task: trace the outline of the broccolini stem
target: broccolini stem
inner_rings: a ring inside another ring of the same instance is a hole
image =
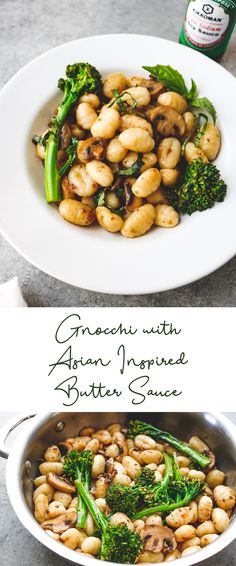
[[[158,494],[163,493],[163,490],[167,489],[170,482],[173,478],[173,460],[171,456],[164,452],[163,457],[164,457],[165,469],[164,476],[162,480],[156,484],[154,484],[154,490],[155,498],[157,501]]]
[[[159,431],[159,433],[158,438],[159,438],[167,442],[173,446],[179,451],[182,452],[187,455],[193,460],[195,461],[203,468],[207,467],[210,464],[211,460],[207,457],[197,451],[175,437],[170,434],[165,432]]]
[[[173,468],[174,480],[177,482],[181,482],[182,478],[177,460],[177,458],[176,453],[174,453],[173,458]],[[181,497],[180,493],[177,493],[176,501],[179,505],[180,500],[181,502]]]
[[[48,203],[60,201],[61,197],[60,178],[57,166],[57,160],[58,142],[54,138],[52,134],[49,138],[46,148],[45,157],[45,167],[44,171],[45,187],[46,199]]]
[[[106,529],[108,524],[106,517],[104,515],[100,510],[93,499],[88,490],[79,480],[74,481],[78,492],[82,498],[94,520],[94,521],[99,529],[100,528],[104,533]]]
[[[62,178],[73,163],[76,157],[77,150],[78,144],[78,140],[74,137],[72,137],[70,145],[66,148],[66,152],[68,156],[68,158],[66,161],[59,170],[59,174],[60,178]]]
[[[142,518],[143,516],[147,516],[163,512],[168,513],[177,508],[186,506],[193,498],[197,496],[198,492],[194,493],[191,490],[191,493],[186,494],[186,496],[181,500],[175,503],[158,505],[153,507],[147,508],[144,509],[135,514],[132,518],[133,521]]]
[[[64,96],[62,102],[58,108],[57,113],[54,119],[52,130],[47,142],[45,156],[45,167],[44,171],[45,187],[46,199],[48,203],[57,202],[61,200],[60,176],[57,165],[57,154],[59,142],[59,137],[61,129],[65,121],[67,115],[72,105],[77,99],[77,94],[72,93],[68,96]]]
[[[78,499],[77,506],[77,515],[76,526],[80,528],[85,528],[87,514],[87,510],[86,505],[80,494],[78,490],[77,483],[75,480],[75,484],[77,489],[77,495]],[[82,475],[80,471],[78,469],[78,480],[81,481],[82,479]]]
[[[164,478],[163,479],[162,485],[168,485],[169,481],[173,478],[173,460],[171,456],[166,453],[163,454],[165,466]]]
[[[173,465],[174,479],[176,481],[181,481],[182,479],[182,478],[178,464],[176,454],[175,452],[173,456],[174,461]]]
[[[130,430],[128,430],[131,439],[138,434],[146,434],[150,436],[156,440],[162,440],[168,443],[173,446],[179,451],[189,456],[193,460],[198,463],[199,466],[203,468],[207,467],[211,462],[209,458],[205,456],[170,434],[159,429],[149,424],[137,421],[131,421],[130,426]]]

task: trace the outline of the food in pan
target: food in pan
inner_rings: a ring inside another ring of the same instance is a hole
[[[44,133],[33,138],[38,156],[44,163],[45,190],[47,202],[56,204],[63,219],[78,226],[88,226],[96,223],[109,232],[120,232],[124,237],[133,238],[146,234],[153,226],[172,228],[179,224],[181,214],[203,211],[224,200],[227,188],[216,166],[212,163],[220,152],[221,134],[216,122],[216,111],[209,99],[197,97],[197,86],[193,80],[189,91],[181,74],[169,66],[143,67],[150,73],[150,77],[138,76],[127,77],[121,72],[112,73],[102,81],[100,73],[86,62],[66,66],[66,79],[59,79],[58,86],[63,92],[63,97]]]
[[[81,429],[77,437],[67,438],[57,445],[48,447],[39,466],[39,475],[34,481],[34,514],[37,521],[49,536],[77,552],[84,553],[108,561],[120,563],[132,563],[167,562],[201,550],[205,546],[216,540],[229,524],[236,502],[236,495],[233,489],[225,485],[225,473],[218,469],[214,454],[202,440],[196,436],[191,437],[188,443],[183,442],[167,432],[161,431],[154,426],[140,421],[131,421],[126,429],[118,423],[109,425],[106,429],[100,430],[87,426]]]

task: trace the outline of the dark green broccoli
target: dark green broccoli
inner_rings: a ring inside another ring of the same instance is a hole
[[[102,543],[100,556],[101,560],[109,561],[117,563],[125,563],[134,564],[141,551],[143,547],[142,541],[140,537],[137,533],[131,532],[128,528],[126,524],[116,526],[108,525],[102,537]]]
[[[133,486],[114,485],[109,488],[106,493],[106,502],[113,513],[121,511],[125,509],[126,514],[131,518],[133,518],[139,510],[148,506],[153,506],[157,503],[164,503],[169,504],[171,501],[168,490],[173,474],[172,459],[168,454],[164,454],[165,468],[165,472],[163,480],[155,483],[155,472],[144,466],[136,478]]]
[[[151,505],[142,509],[133,516],[133,519],[139,519],[145,516],[162,512],[166,514],[177,508],[186,506],[190,502],[200,493],[204,491],[205,484],[198,480],[191,480],[181,476],[175,453],[173,460],[172,457],[165,458],[165,472],[163,480],[157,483],[156,493],[155,495],[156,505],[153,505],[153,500],[151,500]]]
[[[57,202],[61,200],[60,178],[60,172],[57,165],[57,154],[61,129],[69,112],[75,103],[84,92],[98,92],[101,87],[101,77],[96,68],[87,63],[76,63],[66,67],[66,78],[59,79],[58,86],[64,93],[63,98],[57,109],[56,114],[53,119],[49,137],[47,142],[45,156],[45,189],[47,202]]]
[[[147,467],[142,467],[135,479],[135,485],[140,487],[141,488],[146,488],[150,489],[153,485],[155,481],[155,471]]]
[[[150,424],[140,421],[136,420],[129,422],[128,433],[128,438],[134,439],[137,435],[141,434],[145,434],[157,440],[161,440],[167,442],[174,447],[179,451],[187,455],[193,460],[198,463],[199,466],[203,468],[207,467],[212,462],[209,458],[203,454],[201,454],[197,451],[185,443],[181,441],[167,432],[161,430]]]
[[[106,502],[113,513],[119,512],[125,509],[125,513],[131,518],[132,518],[140,507],[140,502],[142,501],[142,497],[138,488],[134,486],[125,486],[120,484],[116,484],[109,487],[106,493]]]
[[[149,468],[143,467],[135,480],[134,485],[130,486],[124,486],[120,484],[113,485],[109,487],[106,493],[106,502],[113,513],[115,513],[125,509],[126,514],[131,518],[136,513],[139,508],[145,504],[146,497],[148,498],[154,484],[155,478],[154,471]]]
[[[76,480],[77,489],[84,501],[98,528],[102,533],[102,542],[100,556],[102,560],[120,563],[125,563],[134,564],[142,549],[142,542],[140,536],[136,533],[130,531],[126,525],[111,526],[108,520],[97,506],[93,498],[86,487],[78,480]]]
[[[225,197],[227,188],[225,183],[221,178],[220,172],[213,163],[203,163],[201,159],[197,159],[185,167],[183,173],[182,178],[179,183],[175,186],[170,187],[166,189],[166,195],[171,205],[180,213],[186,213],[190,215],[197,211],[203,211],[209,208],[212,208],[216,202],[223,202]]]
[[[80,480],[87,489],[90,489],[91,476],[91,472],[93,459],[93,454],[90,450],[86,450],[79,452],[72,450],[67,455],[65,458],[63,468],[63,472],[67,479],[72,482],[76,484],[76,480]],[[81,528],[85,527],[87,512],[86,506],[78,491],[77,518],[76,526]]]
[[[132,486],[113,485],[107,491],[105,500],[113,513],[125,510],[126,514],[132,519],[139,519],[145,516],[155,514],[161,512],[168,513],[175,509],[186,505],[200,493],[203,491],[205,484],[197,480],[192,480],[182,477],[175,456],[173,458],[164,452],[165,471],[163,479],[159,482],[154,483],[153,481],[145,484],[139,484],[139,475]]]
[[[168,503],[161,503],[154,506],[144,508],[138,512],[133,516],[133,520],[139,519],[145,516],[160,513],[169,513],[173,510],[177,508],[186,506],[189,503],[199,494],[203,492],[205,484],[204,484],[198,480],[190,480],[184,477],[182,483],[174,487],[174,481],[171,485],[170,494],[173,500],[172,502]]]

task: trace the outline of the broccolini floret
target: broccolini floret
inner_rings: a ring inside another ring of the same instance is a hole
[[[133,516],[133,520],[139,519],[143,517],[159,513],[163,513],[168,514],[173,510],[187,505],[199,494],[203,492],[204,488],[204,484],[199,480],[191,480],[187,478],[183,478],[183,482],[174,488],[174,482],[172,483],[170,493],[174,501],[167,503],[160,503],[153,506],[144,508],[138,512]],[[180,492],[180,487],[181,489],[181,495]]]
[[[168,187],[165,192],[169,202],[178,212],[190,215],[197,211],[203,211],[213,207],[216,202],[223,202],[225,197],[227,188],[225,182],[222,180],[220,172],[216,166],[212,163],[204,163],[200,158],[185,166],[183,173],[182,178],[177,186]]]
[[[155,481],[150,482],[145,485],[139,483],[139,476],[132,486],[114,485],[109,488],[106,493],[106,502],[113,513],[125,510],[125,513],[133,520],[139,519],[143,517],[161,512],[167,514],[177,508],[185,506],[200,493],[203,491],[205,484],[197,480],[191,480],[181,476],[176,457],[173,458],[164,452],[165,471],[163,479],[155,483]]]
[[[66,67],[66,78],[60,78],[58,82],[58,86],[64,93],[63,98],[57,109],[56,113],[53,119],[49,137],[47,141],[45,156],[45,170],[44,174],[45,180],[45,189],[47,202],[57,202],[61,200],[60,178],[61,178],[57,163],[57,154],[61,129],[69,112],[75,103],[84,92],[98,92],[102,86],[100,74],[96,68],[87,63],[75,63]]]
[[[93,455],[91,451],[86,450],[79,452],[72,450],[67,455],[65,458],[63,468],[63,472],[67,479],[72,482],[76,484],[76,480],[80,480],[87,489],[90,489],[91,477],[91,472],[93,459]],[[85,528],[87,513],[86,505],[85,504],[79,493],[78,494],[77,515],[77,519],[76,526],[80,528]]]

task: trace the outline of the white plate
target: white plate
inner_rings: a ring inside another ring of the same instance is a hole
[[[5,87],[0,96],[0,120],[2,134],[0,138],[1,172],[1,189],[0,226],[3,234],[24,257],[48,274],[75,286],[107,293],[128,294],[148,293],[166,290],[191,282],[217,269],[235,254],[236,244],[235,217],[236,213],[235,164],[234,150],[236,126],[235,116],[236,80],[221,66],[195,51],[164,39],[139,35],[106,35],[77,40],[63,45],[40,56],[17,73]],[[205,212],[183,217],[179,227],[172,229],[155,228],[143,237],[132,240],[108,233],[98,227],[80,228],[63,221],[55,207],[47,205],[44,199],[43,178],[43,168],[35,154],[31,141],[32,135],[41,130],[50,117],[58,97],[56,86],[59,77],[64,75],[65,65],[77,61],[88,61],[96,66],[103,75],[118,70],[130,75],[143,73],[141,65],[169,64],[181,71],[189,85],[191,76],[196,80],[201,96],[206,96],[212,100],[218,112],[218,122],[222,132],[222,149],[216,163],[229,187],[226,201]]]

